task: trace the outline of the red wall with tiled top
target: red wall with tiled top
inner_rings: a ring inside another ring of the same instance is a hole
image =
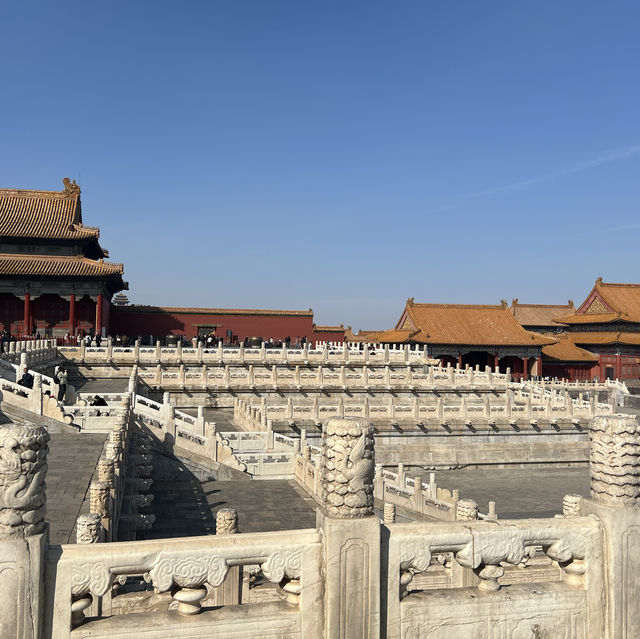
[[[344,343],[344,330],[340,332],[335,331],[318,331],[314,330],[313,332],[312,341],[318,341],[323,342],[327,341],[329,342]]]
[[[288,336],[293,342],[304,336],[309,340],[313,339],[313,318],[312,314],[300,316],[195,313],[178,311],[153,312],[142,310],[128,310],[122,307],[112,306],[110,317],[110,331],[111,335],[144,336],[152,335],[159,337],[170,335],[181,335],[191,338],[198,334],[198,325],[216,326],[216,336],[227,339],[227,329],[232,331],[234,338],[259,337],[266,339],[282,340]]]

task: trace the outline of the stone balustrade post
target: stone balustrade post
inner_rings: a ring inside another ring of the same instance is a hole
[[[20,355],[19,366],[16,376],[16,382],[22,377],[24,369],[29,367],[29,360],[27,352],[21,350]]]
[[[324,532],[325,636],[335,639],[378,639],[380,634],[380,522],[373,510],[374,451],[373,428],[370,421],[360,418],[332,418],[327,421],[323,433],[323,467],[321,509],[318,515],[318,526]]]
[[[43,403],[42,380],[41,374],[35,373],[34,375],[33,386],[29,394],[29,398],[30,410],[38,415],[43,415]]]
[[[247,383],[250,389],[254,389],[255,385],[254,372],[254,367],[251,363],[248,367],[247,379]]]
[[[178,339],[176,346],[176,363],[179,364],[182,362],[182,341]]]
[[[95,513],[87,513],[79,516],[76,522],[76,544],[90,544],[99,543],[104,541],[104,531],[102,527],[100,516]]]
[[[294,383],[298,390],[299,389],[301,388],[301,374],[300,365],[296,365],[294,371]]]
[[[267,451],[272,451],[274,448],[274,438],[273,425],[272,420],[268,419],[266,421],[266,431],[267,435],[266,442]]]
[[[137,364],[139,363],[140,347],[140,341],[135,339],[134,344],[134,351],[133,355],[134,363]]]
[[[206,435],[205,453],[206,457],[214,461],[217,461],[217,451],[216,426],[215,422],[205,422],[205,437]]]
[[[385,344],[384,347],[384,360],[385,364],[388,364],[389,362],[389,344]]]
[[[414,477],[414,491],[412,497],[412,502],[413,507],[417,512],[422,513],[424,509],[424,504],[422,484],[422,475],[418,475]]]
[[[39,639],[42,635],[44,600],[44,562],[48,535],[45,523],[45,480],[49,435],[43,426],[7,424],[0,426],[0,459],[6,460],[0,467],[0,555],[0,636],[18,639]]]
[[[242,571],[240,566],[232,566],[230,567],[223,583],[215,589],[216,605],[236,605],[241,603],[242,583]],[[231,508],[220,508],[216,514],[216,536],[223,536],[235,534],[238,532],[238,514],[236,510]]]
[[[396,519],[396,506],[393,504],[385,502],[383,508],[383,524],[387,525],[395,523]]]
[[[169,443],[173,443],[175,440],[175,408],[169,402],[169,393],[165,392],[163,396],[162,414],[164,427],[166,432],[169,437]]]
[[[101,524],[105,531],[106,538],[110,540],[113,533],[111,523],[111,502],[110,487],[106,482],[98,481],[93,481],[89,487],[90,512],[99,516]]]
[[[201,369],[201,386],[203,390],[207,390],[208,388],[208,368],[207,364],[202,364]]]
[[[201,436],[205,436],[205,427],[204,410],[204,406],[198,406],[197,408],[196,429],[196,433]]]
[[[478,519],[478,506],[476,502],[470,499],[459,499],[456,504],[455,519],[458,521],[472,521]]]
[[[224,364],[223,379],[223,385],[228,388],[230,385],[231,376],[230,375],[230,365],[228,364]]]
[[[590,498],[581,500],[579,511],[582,515],[596,515],[604,527],[605,607],[607,614],[607,637],[635,637],[640,629],[640,598],[636,597],[640,562],[640,430],[636,417],[631,415],[607,415],[594,418],[590,430],[591,449],[590,458]],[[567,583],[580,582],[584,568],[579,565],[562,566],[567,573]],[[579,507],[565,498],[562,509],[571,516]]]
[[[186,380],[185,365],[181,363],[179,366],[178,379],[178,383],[181,389],[185,388],[186,384]]]
[[[430,472],[429,475],[429,489],[430,495],[433,499],[437,499],[437,488],[436,473],[434,472]]]

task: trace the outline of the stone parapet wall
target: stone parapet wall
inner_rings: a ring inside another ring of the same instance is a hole
[[[474,502],[440,492],[433,477],[427,482],[374,467],[372,424],[362,419],[339,418],[329,423],[321,451],[305,447],[296,458],[296,466],[315,472],[314,485],[320,508],[316,529],[245,534],[236,533],[235,513],[228,513],[228,526],[219,525],[222,534],[191,538],[52,546],[47,548],[39,528],[30,529],[32,515],[22,517],[27,525],[22,536],[0,536],[0,610],[4,634],[22,639],[70,639],[78,636],[109,637],[144,635],[151,638],[223,636],[232,639],[261,636],[354,638],[445,637],[449,639],[523,637],[565,637],[569,639],[616,639],[635,636],[640,623],[640,602],[633,595],[639,564],[640,515],[635,473],[621,472],[640,447],[637,424],[627,416],[608,416],[594,428],[594,501],[569,494],[557,508],[563,513],[553,518],[496,521],[495,514],[480,515]],[[399,500],[444,502],[452,514],[451,521],[394,523],[395,503],[383,500],[384,522],[371,512],[375,495],[382,485],[382,495]],[[30,437],[15,436],[5,427],[0,441],[26,461],[12,478],[21,482],[34,470],[42,487],[45,479],[23,453],[33,449]],[[270,601],[258,601],[249,594],[256,581],[270,582],[277,591]],[[121,586],[144,581],[152,587],[131,598]],[[633,486],[632,490],[614,494],[597,488],[600,483]],[[82,525],[89,541],[96,522],[90,517]],[[25,513],[39,508],[30,496]],[[104,506],[101,494],[95,496],[96,510]]]

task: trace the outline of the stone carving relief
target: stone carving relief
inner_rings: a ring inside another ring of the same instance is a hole
[[[187,557],[162,553],[145,576],[145,580],[152,583],[155,588],[162,592],[169,590],[174,584],[184,588],[194,588],[206,583],[213,587],[219,586],[223,583],[229,569],[224,558],[216,555],[212,556],[202,553],[193,553]]]
[[[329,515],[338,518],[353,518],[367,516],[373,514],[373,484],[374,462],[373,431],[371,422],[367,419],[334,417],[327,421],[323,433],[323,447],[324,469],[322,485],[324,507]]]
[[[49,434],[44,427],[10,424],[0,427],[0,538],[24,537],[40,533],[44,528],[45,500],[45,479],[47,468],[46,458],[48,451]]]
[[[625,415],[598,416],[593,420],[590,430],[591,445],[590,468],[591,477],[590,488],[592,498],[599,503],[635,506],[640,495],[640,430],[635,416]]]
[[[109,486],[106,482],[96,481],[91,483],[89,492],[90,500],[90,512],[97,514],[102,518],[108,517],[109,507],[110,491]]]
[[[272,553],[268,558],[261,566],[262,572],[267,579],[272,582],[277,583],[281,582],[284,577],[295,578],[300,578],[301,562],[301,553],[299,549],[295,551],[280,551]]]
[[[478,519],[478,507],[475,501],[467,499],[460,499],[456,505],[456,519],[459,521],[470,521]]]
[[[109,589],[113,585],[115,577],[107,567],[101,563],[81,563],[73,565],[71,582],[72,586],[72,594],[76,596],[90,593],[95,596],[103,596]]]
[[[76,523],[76,544],[91,544],[101,542],[103,533],[100,516],[94,513],[87,513],[79,516]]]
[[[143,493],[148,491],[153,483],[153,478],[142,478],[138,477],[131,480],[134,488],[136,491]]]
[[[154,499],[154,494],[134,494],[131,501],[133,509],[140,510],[145,509],[150,507]]]
[[[581,514],[582,500],[582,496],[577,494],[568,494],[563,497],[562,508],[563,506],[563,516],[568,517],[579,517]]]
[[[222,508],[217,511],[216,516],[216,535],[226,535],[238,533],[238,515],[236,509],[226,508]]]

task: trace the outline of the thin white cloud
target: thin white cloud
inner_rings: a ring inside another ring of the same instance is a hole
[[[467,200],[504,193],[525,190],[536,185],[562,177],[578,173],[604,165],[628,159],[640,153],[640,144],[604,152],[597,157],[551,173],[544,174],[512,183],[475,192],[460,196],[453,202],[431,212],[440,212],[455,208]],[[637,228],[633,225],[629,227],[620,227],[620,231],[626,228]]]
[[[617,232],[640,229],[640,223],[635,223],[633,224],[612,227],[605,228],[601,231],[608,232]]]

